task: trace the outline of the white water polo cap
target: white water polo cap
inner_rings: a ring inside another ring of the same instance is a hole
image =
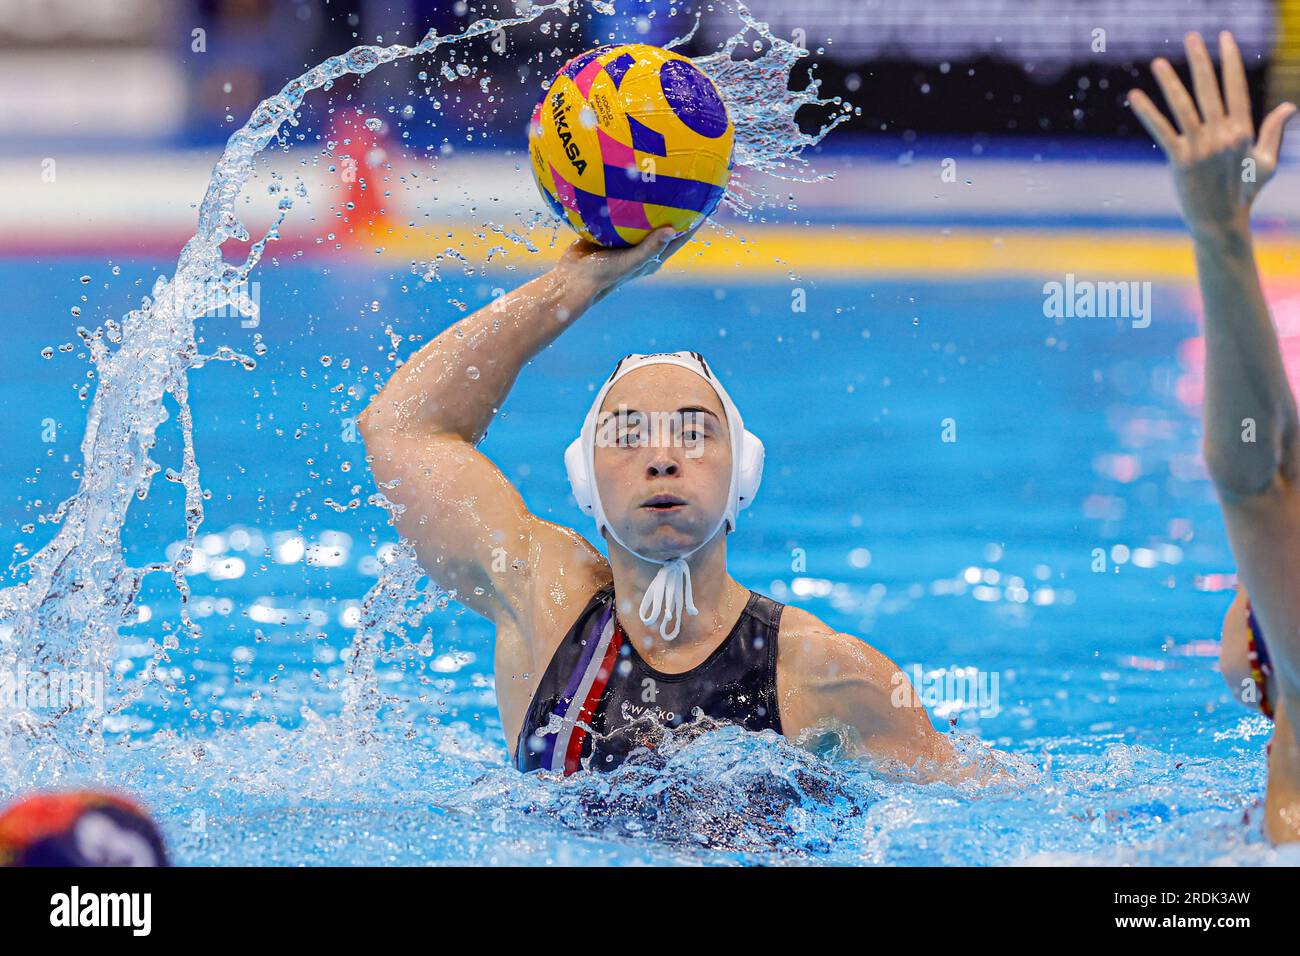
[[[660,636],[669,641],[679,634],[683,613],[698,614],[692,600],[690,570],[686,559],[724,529],[735,530],[737,513],[751,504],[761,482],[764,459],[764,446],[757,436],[746,430],[738,409],[700,354],[691,350],[665,353],[631,354],[621,359],[596,396],[579,435],[565,450],[565,466],[573,494],[579,507],[595,520],[598,534],[606,530],[622,547],[643,560],[660,565],[660,569],[642,599],[639,615],[644,624],[650,625],[659,620]],[[646,557],[628,546],[608,522],[600,500],[594,474],[594,455],[601,408],[606,396],[615,383],[630,372],[649,365],[670,365],[688,369],[703,378],[715,392],[725,412],[732,453],[732,467],[727,505],[717,525],[705,540],[681,555],[665,560]]]

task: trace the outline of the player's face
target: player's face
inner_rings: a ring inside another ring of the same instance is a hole
[[[732,468],[731,442],[724,410],[715,392],[700,375],[678,366],[654,365],[638,369],[621,378],[606,395],[597,423],[594,456],[597,489],[608,520],[624,542],[643,555],[657,559],[674,558],[704,541],[715,530],[727,504]]]

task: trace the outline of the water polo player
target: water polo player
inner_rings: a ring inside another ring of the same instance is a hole
[[[750,591],[728,573],[728,534],[760,488],[764,451],[708,363],[693,351],[625,357],[604,383],[564,459],[574,496],[608,544],[608,560],[575,530],[532,515],[508,479],[476,448],[524,366],[597,302],[629,280],[652,272],[688,238],[665,226],[631,249],[605,249],[577,240],[556,267],[445,330],[400,368],[359,418],[374,473],[388,497],[402,507],[397,528],[413,543],[430,577],[496,626],[495,675],[499,710],[516,766],[562,772],[612,768],[664,726],[678,726],[700,714],[798,741],[815,728],[838,727],[849,753],[870,755],[939,774],[955,768],[950,738],[936,731],[896,665],[857,637],[837,632],[811,614]]]
[[[1274,841],[1300,840],[1300,747],[1289,714],[1295,714],[1300,693],[1300,497],[1294,484],[1300,475],[1300,421],[1262,289],[1252,247],[1250,212],[1254,199],[1276,170],[1283,128],[1297,108],[1287,102],[1265,116],[1256,138],[1243,62],[1232,35],[1219,34],[1223,93],[1202,37],[1189,33],[1185,39],[1195,98],[1189,94],[1166,59],[1156,59],[1151,66],[1177,126],[1176,130],[1146,95],[1133,90],[1129,101],[1141,122],[1169,157],[1181,209],[1192,235],[1205,318],[1204,455],[1219,495],[1232,549],[1245,590],[1234,601],[1225,620],[1221,657],[1222,671],[1235,695],[1275,718],[1265,804],[1266,830]]]

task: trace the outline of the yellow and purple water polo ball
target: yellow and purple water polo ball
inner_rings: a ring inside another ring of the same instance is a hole
[[[588,240],[610,248],[635,245],[651,231],[667,224],[683,234],[714,211],[724,194],[732,168],[734,129],[724,102],[712,81],[685,56],[647,44],[623,44],[595,48],[572,59],[561,68],[532,116],[529,133],[532,172],[550,209]]]

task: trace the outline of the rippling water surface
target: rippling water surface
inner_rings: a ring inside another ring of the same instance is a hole
[[[186,577],[198,639],[178,628],[180,595],[166,574],[146,578],[136,622],[123,627],[110,664],[126,686],[172,641],[139,699],[107,717],[103,743],[77,764],[52,751],[5,755],[0,797],[36,783],[108,782],[132,789],[159,815],[182,863],[669,862],[804,864],[1081,862],[1254,863],[1279,860],[1259,836],[1267,723],[1232,703],[1214,665],[1231,564],[1213,496],[1196,456],[1199,431],[1179,358],[1196,332],[1183,289],[1157,289],[1155,321],[1143,330],[1105,319],[1044,319],[1040,283],[811,282],[806,315],[791,315],[789,281],[676,284],[670,275],[617,293],[528,368],[484,446],[540,514],[589,530],[567,496],[561,457],[598,383],[621,353],[695,347],[711,359],[769,453],[763,490],[731,541],[732,570],[743,582],[859,635],[929,682],[972,667],[998,679],[997,708],[940,701],[936,722],[1009,753],[1010,785],[981,793],[897,782],[875,769],[727,728],[699,728],[614,774],[525,778],[511,769],[494,703],[490,629],[453,603],[387,641],[374,667],[385,705],[376,723],[341,719],[343,686],[362,597],[395,552],[358,443],[350,440],[348,390],[367,394],[391,371],[392,327],[403,354],[462,314],[397,268],[283,263],[262,270],[262,325],[246,331],[233,319],[208,319],[203,336],[252,353],[257,334],[268,347],[255,369],[215,362],[189,377],[206,515]],[[13,321],[0,365],[5,455],[0,460],[0,539],[20,557],[51,539],[46,515],[75,489],[84,415],[85,345],[50,334],[49,301],[93,291],[86,312],[119,316],[163,263],[133,262],[114,275],[104,262],[0,263]],[[184,485],[160,480],[133,509],[122,540],[131,566],[176,555],[184,536]],[[162,429],[154,458],[170,467],[183,455],[179,435]],[[468,287],[472,308],[518,276],[491,275]],[[958,440],[940,441],[948,418]]]

